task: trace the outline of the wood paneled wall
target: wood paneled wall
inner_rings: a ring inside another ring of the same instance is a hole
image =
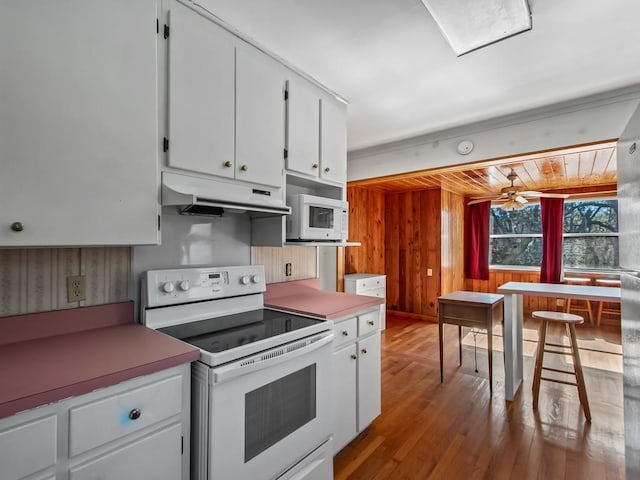
[[[441,219],[441,295],[458,290],[464,290],[465,283],[464,268],[464,196],[443,190],[441,192],[441,207],[440,211]]]
[[[346,260],[344,273],[368,273],[385,274],[385,194],[380,191],[356,187],[347,189],[347,199],[349,203],[349,240],[361,242],[363,246],[357,247],[345,247]]]

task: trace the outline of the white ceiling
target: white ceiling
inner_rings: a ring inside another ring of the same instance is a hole
[[[420,0],[196,0],[217,16],[342,96],[349,101],[348,134],[350,150],[376,145],[411,137],[640,83],[640,3],[636,0],[529,0],[533,21],[532,30],[460,57],[456,56]]]

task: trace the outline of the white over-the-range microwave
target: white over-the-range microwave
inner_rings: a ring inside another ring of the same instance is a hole
[[[344,201],[304,194],[287,196],[287,205],[291,207],[291,213],[287,218],[287,228],[286,236],[288,241],[324,241],[339,242],[346,241],[348,236],[348,203]]]

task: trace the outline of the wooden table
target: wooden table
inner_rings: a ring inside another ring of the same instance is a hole
[[[492,393],[492,329],[494,320],[501,321],[503,317],[503,295],[498,294],[463,291],[455,291],[438,298],[439,328],[440,372],[441,384],[443,380],[443,323],[458,325],[460,365],[462,361],[461,330],[464,327],[486,329],[488,336],[488,356],[490,391]]]
[[[607,302],[620,303],[621,288],[558,284],[519,282],[508,282],[497,289],[498,293],[504,294],[504,331],[505,373],[505,400],[512,400],[521,384],[523,377],[523,295],[577,299]]]

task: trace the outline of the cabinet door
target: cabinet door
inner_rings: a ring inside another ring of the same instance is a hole
[[[334,399],[333,422],[333,450],[334,454],[338,452],[356,436],[356,377],[357,365],[356,344],[351,344],[341,349],[337,350],[333,353],[333,391]]]
[[[157,0],[128,1],[64,0],[52,2],[22,0],[18,2],[0,2],[0,64],[2,68],[0,89],[0,246],[35,246],[149,244],[158,243],[157,216],[159,212],[157,188],[158,175],[157,60]],[[23,230],[18,233],[9,227],[15,222],[23,223]]]
[[[273,186],[284,186],[284,68],[274,60],[253,47],[242,43],[236,50],[236,179]]]
[[[380,332],[357,342],[358,348],[358,378],[357,382],[358,390],[358,406],[357,425],[358,431],[365,429],[381,412],[381,353]]]
[[[292,78],[288,83],[287,120],[287,169],[316,177],[319,175],[320,101],[319,97],[310,84],[300,79]]]
[[[321,101],[321,144],[320,151],[321,158],[320,165],[321,169],[320,173],[320,177],[325,180],[343,183],[346,181],[347,141],[346,119],[347,115],[346,105],[333,98],[323,97]]]
[[[169,130],[170,146],[168,156],[168,165],[176,168],[233,178],[234,174],[234,74],[235,54],[234,37],[218,26],[180,3],[174,2],[170,11],[169,64]]]
[[[156,433],[147,436],[124,447],[77,467],[70,468],[70,480],[88,480],[99,479],[110,480],[133,479],[173,480],[181,478],[181,436],[182,428],[180,424],[175,424]]]

